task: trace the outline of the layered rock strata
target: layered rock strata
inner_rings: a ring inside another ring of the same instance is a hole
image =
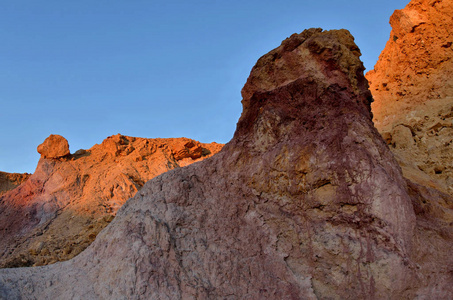
[[[375,68],[366,74],[375,101],[372,105],[375,125],[386,139],[401,165],[405,176],[418,183],[436,188],[453,195],[453,153],[451,149],[453,142],[453,0],[412,0],[404,9],[395,11],[390,20],[392,28],[389,41],[380,56]]]
[[[142,189],[119,210],[117,216],[97,237],[94,243],[74,259],[44,267],[0,270],[0,297],[46,298],[211,299],[408,299],[417,297],[452,298],[451,259],[444,255],[452,245],[451,218],[451,198],[432,189],[407,184],[395,159],[373,124],[370,109],[371,97],[359,58],[360,52],[347,30],[329,31],[310,29],[286,39],[279,47],[260,58],[251,73],[243,90],[243,110],[233,139],[215,156],[202,162],[167,172],[146,183]]]
[[[202,160],[219,151],[223,145],[214,143],[204,144],[187,138],[167,139],[150,139],[130,137],[121,135],[112,136],[88,150],[80,150],[70,155],[68,141],[63,136],[51,135],[38,148],[41,157],[36,170],[29,180],[19,187],[0,197],[0,267],[10,267],[43,265],[72,258],[86,248],[95,238],[99,231],[111,221],[119,208],[143,186],[146,181],[166,171]]]
[[[28,179],[31,175],[32,174],[24,173],[13,173],[1,172],[0,170],[0,196],[8,191],[13,189],[17,187]]]

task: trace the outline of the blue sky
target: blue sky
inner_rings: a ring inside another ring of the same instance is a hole
[[[60,134],[68,139],[71,152],[89,148],[109,136],[117,133],[148,138],[167,137],[187,137],[206,142],[227,143],[232,137],[242,109],[240,91],[257,59],[280,44],[283,39],[311,27],[330,29],[344,28],[350,30],[361,50],[366,70],[372,69],[389,36],[391,29],[387,22],[394,10],[403,8],[409,1],[392,0],[372,1],[279,1],[253,0],[207,1],[81,0],[75,1],[55,0],[5,0],[0,5],[0,171],[33,173],[39,158],[36,148],[49,134]]]

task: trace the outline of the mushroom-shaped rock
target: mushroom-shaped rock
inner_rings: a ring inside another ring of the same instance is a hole
[[[38,146],[37,149],[38,153],[40,153],[42,157],[47,158],[57,158],[65,156],[69,154],[70,154],[68,141],[62,136],[58,135],[50,135],[49,137],[45,139],[43,143]]]

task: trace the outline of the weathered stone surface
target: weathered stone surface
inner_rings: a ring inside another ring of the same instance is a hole
[[[400,299],[425,298],[448,299],[453,297],[451,258],[447,254],[452,245],[451,213],[453,202],[449,196],[438,191],[405,181],[394,157],[372,123],[370,109],[370,96],[357,49],[350,34],[344,30],[323,32],[319,29],[311,29],[286,39],[282,45],[257,61],[243,90],[243,111],[233,138],[217,155],[202,162],[167,172],[147,182],[142,189],[119,210],[117,216],[97,237],[91,246],[72,260],[44,267],[0,270],[0,296],[31,298],[201,299]]]
[[[171,169],[187,165],[213,155],[220,150],[223,145],[214,143],[205,145],[187,138],[167,139],[150,139],[129,137],[118,134],[110,137],[88,150],[80,150],[59,160],[41,157],[36,170],[29,180],[19,187],[0,197],[0,267],[10,267],[43,265],[69,259],[81,252],[94,240],[99,231],[111,221],[120,207],[141,188],[146,181]],[[195,159],[189,157],[179,161],[172,154],[182,146],[187,144],[197,145],[203,153]],[[51,136],[44,143],[46,149],[52,149],[55,138]]]
[[[173,155],[176,160],[181,160],[185,158],[189,158],[196,159],[201,157],[202,155],[202,148],[200,143],[198,142],[188,141],[190,142],[181,143],[175,147],[173,151]]]
[[[453,259],[451,255],[453,244],[453,152],[451,148],[453,137],[453,51],[452,47],[453,35],[453,2],[445,0],[426,1],[413,0],[402,10],[395,11],[390,20],[393,29],[390,38],[374,69],[365,75],[370,82],[371,90],[375,101],[372,105],[375,124],[397,159],[407,180],[417,222],[411,259],[416,263],[419,288],[415,295],[422,299],[451,299],[453,282]]]
[[[39,152],[43,158],[58,158],[63,157],[70,154],[69,145],[67,140],[63,137],[59,135],[53,135],[53,134],[46,138],[44,142],[37,147],[38,154]]]
[[[413,106],[422,104],[430,100],[445,98],[452,95],[453,89],[453,62],[452,58],[453,52],[452,44],[453,40],[453,3],[448,0],[413,0],[402,10],[397,10],[389,20],[392,27],[390,38],[377,63],[373,70],[367,73],[366,77],[370,82],[370,88],[376,101],[372,105],[375,123],[378,128],[385,127],[394,122],[394,118],[397,118],[394,105],[399,105],[399,109],[405,109],[401,113],[409,113]]]
[[[370,88],[375,100],[372,106],[375,125],[388,142],[403,169],[404,176],[422,185],[431,186],[453,195],[453,151],[451,151],[453,138],[453,0],[413,0],[402,10],[396,10],[389,21],[393,28],[389,40],[374,69],[365,75],[370,82]]]
[[[27,180],[31,175],[32,174],[24,173],[13,173],[1,172],[0,170],[0,196],[8,191],[13,189],[15,188]]]

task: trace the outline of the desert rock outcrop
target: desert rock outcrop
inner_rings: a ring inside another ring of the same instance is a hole
[[[446,253],[451,247],[452,233],[447,221],[451,214],[451,198],[432,189],[407,184],[393,155],[372,123],[370,108],[371,97],[359,58],[360,52],[347,30],[326,31],[311,29],[287,38],[280,46],[258,60],[243,90],[243,110],[233,139],[215,156],[187,167],[169,171],[147,182],[142,189],[119,210],[117,216],[86,250],[72,260],[43,267],[0,270],[0,297],[53,298],[204,299],[402,299],[432,296],[439,299],[452,297],[451,258],[435,254]]]
[[[70,154],[69,145],[68,141],[60,135],[50,135],[44,142],[37,147],[38,154],[39,152],[43,158],[58,158],[63,157]]]
[[[370,83],[370,89],[375,100],[372,106],[375,125],[389,144],[401,165],[405,176],[415,182],[453,194],[453,153],[451,149],[453,142],[453,0],[412,0],[404,9],[395,11],[390,20],[392,28],[389,41],[380,56],[375,68],[366,75]]]
[[[27,180],[31,175],[32,174],[24,173],[13,173],[1,172],[0,170],[0,196],[8,191],[13,189],[15,188]]]
[[[26,183],[0,197],[0,235],[2,239],[0,246],[0,267],[11,267],[41,265],[69,259],[82,251],[94,240],[98,232],[111,221],[119,208],[143,186],[146,181],[169,170],[199,161],[220,151],[223,145],[214,143],[205,145],[187,138],[163,139],[149,139],[124,136],[119,134],[105,139],[102,143],[87,150],[80,150],[71,155],[67,153],[69,149],[67,140],[60,136],[51,135],[37,148],[42,155],[35,172]],[[181,145],[198,145],[200,156],[176,157],[173,153],[181,150]]]

